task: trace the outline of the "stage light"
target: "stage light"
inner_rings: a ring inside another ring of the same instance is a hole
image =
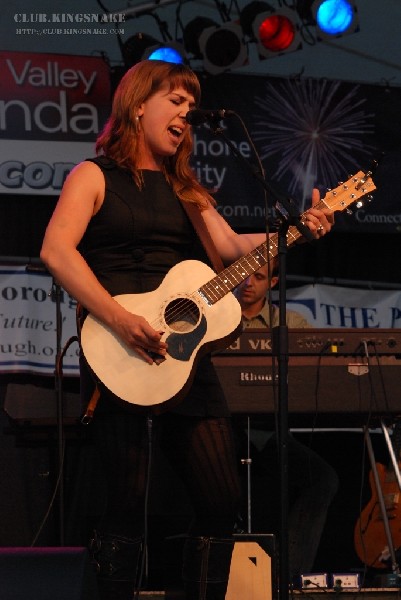
[[[192,54],[195,59],[201,59],[202,55],[201,50],[199,44],[199,39],[201,35],[204,30],[210,27],[217,27],[217,23],[211,19],[206,17],[196,17],[188,23],[185,27],[183,31],[183,40],[185,48],[187,52]]]
[[[358,28],[357,10],[354,2],[350,0],[321,0],[313,2],[312,9],[312,14],[318,30],[318,35],[326,39],[334,37],[340,37],[355,32]]]
[[[277,53],[292,52],[300,47],[300,40],[293,14],[287,10],[284,9],[272,15],[261,14],[256,18],[253,25],[255,36],[257,35],[258,39],[258,48],[260,56],[268,56]]]
[[[149,53],[147,57],[144,57],[150,60],[160,60],[177,64],[180,64],[184,62],[184,57],[183,52],[180,46],[172,43],[160,45],[149,49]]]
[[[203,66],[205,70],[212,74],[216,74],[243,66],[246,63],[248,56],[247,48],[243,41],[243,34],[242,29],[238,23],[232,22],[228,22],[221,24],[217,24],[213,21],[205,17],[196,17],[185,27],[183,35],[185,49],[193,54],[195,58],[199,58],[203,60]]]
[[[297,14],[293,9],[283,8],[276,10],[266,2],[259,1],[255,1],[246,6],[241,13],[240,21],[244,31],[251,39],[257,43],[258,53],[261,58],[265,58],[297,50],[302,46],[297,23]]]
[[[183,47],[174,42],[158,42],[155,38],[143,33],[137,33],[125,41],[122,46],[122,51],[125,65],[127,69],[140,61],[145,59],[154,60],[163,60],[167,62],[178,63],[183,63],[185,59],[185,53]]]

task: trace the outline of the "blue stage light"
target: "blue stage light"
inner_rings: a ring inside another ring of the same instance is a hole
[[[123,43],[123,54],[125,65],[128,68],[140,61],[148,59],[159,60],[175,63],[183,63],[185,60],[185,50],[181,45],[175,42],[160,42],[148,34],[142,33],[136,33]]]
[[[346,0],[324,0],[317,9],[316,14],[316,22],[320,29],[327,34],[335,36],[345,33],[350,27],[354,18],[354,7]]]
[[[150,60],[160,60],[177,64],[181,64],[185,61],[182,55],[177,49],[167,45],[166,46],[160,47],[152,51],[147,58]]]

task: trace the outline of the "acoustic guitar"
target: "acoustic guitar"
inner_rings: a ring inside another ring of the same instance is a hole
[[[232,264],[217,275],[209,266],[199,261],[189,260],[179,263],[169,271],[158,288],[152,292],[141,294],[126,294],[115,296],[116,301],[132,313],[143,315],[154,328],[164,332],[162,339],[168,343],[168,352],[164,360],[149,364],[123,343],[112,330],[91,315],[85,319],[81,333],[81,345],[86,360],[100,381],[119,398],[129,403],[144,407],[176,402],[183,396],[192,382],[195,364],[205,352],[224,349],[238,337],[241,327],[241,308],[232,291],[239,284],[278,254],[278,234],[274,234],[265,242]],[[371,171],[365,173],[361,171],[335,189],[330,190],[316,206],[321,209],[328,208],[334,211],[342,211],[376,188],[371,178]],[[287,233],[287,245],[291,246],[301,235],[295,226],[290,226]],[[307,212],[300,216],[302,223]]]
[[[371,498],[361,513],[356,523],[354,531],[354,544],[356,552],[362,563],[370,567],[378,569],[388,569],[392,567],[391,559],[385,527],[374,476],[372,469],[369,474],[369,481],[371,493]],[[401,492],[394,471],[392,463],[387,465],[376,463],[377,474],[381,491],[383,495],[384,505],[391,535],[391,540],[395,551],[401,547]],[[392,443],[394,455],[399,459],[401,447],[401,420],[397,420],[393,430]]]

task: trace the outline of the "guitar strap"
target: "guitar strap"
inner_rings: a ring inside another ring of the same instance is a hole
[[[95,376],[93,372],[91,371],[94,380],[95,386],[90,399],[87,405],[84,413],[80,420],[83,425],[88,425],[92,421],[93,415],[100,397],[99,380]],[[78,335],[78,342],[81,347],[81,332],[82,327],[85,317],[85,312],[82,305],[79,303],[77,303],[76,312],[76,327]]]
[[[220,273],[224,269],[224,265],[220,256],[218,253],[211,236],[201,215],[201,211],[199,210],[198,206],[190,202],[186,202],[182,201],[182,205],[188,216],[207,254],[216,273]]]

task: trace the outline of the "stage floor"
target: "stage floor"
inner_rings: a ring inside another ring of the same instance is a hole
[[[358,600],[364,599],[367,600],[394,600],[397,598],[401,598],[401,591],[396,588],[365,588],[358,590],[350,590],[341,592],[341,597],[345,600],[349,599]],[[340,595],[333,590],[296,590],[288,595],[288,599],[297,598],[301,597],[307,599],[314,600],[318,594],[326,594],[338,596]],[[140,600],[164,600],[166,596],[164,592],[150,591],[148,592],[140,592],[139,596]],[[176,600],[173,598],[169,598],[169,600]]]
[[[309,599],[312,600],[316,599],[317,595],[328,594],[337,597],[341,596],[342,599],[347,600],[382,600],[386,599],[391,600],[395,600],[401,597],[401,590],[396,588],[364,588],[360,590],[353,589],[342,591],[340,594],[333,590],[296,590],[289,594],[288,599],[297,598],[297,599],[302,596],[305,600]],[[165,596],[165,591],[144,591],[139,594],[140,600],[164,600]]]

